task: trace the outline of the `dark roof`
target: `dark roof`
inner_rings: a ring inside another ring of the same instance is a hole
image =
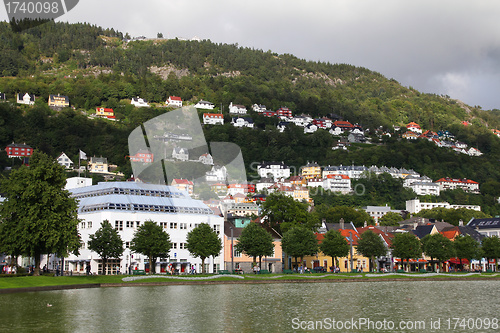
[[[340,223],[325,223],[325,224],[327,231],[332,230],[340,230],[341,228]],[[346,229],[355,230],[355,228],[353,224],[349,222],[344,222],[344,228],[342,229]]]
[[[455,226],[443,229],[443,232],[451,230],[455,230],[458,229],[459,233],[463,235],[469,235],[474,239],[479,242],[484,238],[485,238],[485,236],[477,231],[474,227],[468,225],[466,226]]]
[[[13,143],[8,145],[5,147],[21,148],[28,148],[30,149],[33,148],[28,145],[24,143],[25,144],[19,144]]]
[[[20,100],[22,100],[24,96],[26,93],[22,94],[24,93],[18,93],[17,95],[17,99]],[[27,93],[29,96],[30,98],[31,99],[29,100],[34,102],[35,100],[35,96],[36,95]]]
[[[49,100],[53,102],[54,101],[56,97],[61,98],[63,98],[67,104],[68,102],[69,104],[69,98],[68,96],[58,95],[49,95]]]
[[[500,218],[485,218],[481,219],[473,219],[466,225],[474,228],[485,229],[496,228],[500,228]]]
[[[238,239],[241,235],[241,233],[244,228],[235,227],[233,223],[227,220],[224,223],[224,233],[227,238],[231,237],[231,226],[233,230],[233,237]],[[281,235],[278,233],[272,228],[266,225],[259,222],[253,222],[253,221],[249,223],[254,223],[258,224],[271,234],[271,236],[275,239],[281,239]],[[247,218],[245,217],[236,216],[231,214],[230,214],[234,218]],[[232,218],[228,215],[228,219]]]
[[[278,166],[284,169],[289,167],[283,162],[263,162],[258,166],[261,168],[270,168],[272,166]]]
[[[413,228],[412,233],[420,239],[421,239],[427,235],[431,232],[434,225],[418,225],[414,230]]]

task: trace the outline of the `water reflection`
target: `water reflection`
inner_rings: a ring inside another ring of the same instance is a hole
[[[197,285],[177,286],[108,288],[39,292],[5,295],[0,297],[0,320],[2,332],[27,331],[72,332],[136,332],[140,331],[163,332],[293,332],[293,321],[319,321],[329,318],[344,321],[361,318],[367,318],[373,321],[391,320],[397,323],[403,320],[424,320],[428,324],[431,318],[445,320],[452,317],[471,318],[499,318],[497,305],[500,298],[500,281],[418,281],[414,282],[377,282],[262,284]],[[369,332],[378,330],[351,330],[355,332]]]

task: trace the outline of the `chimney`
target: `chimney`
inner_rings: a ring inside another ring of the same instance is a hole
[[[415,230],[417,228],[418,224],[418,222],[414,222],[413,225],[413,229]]]
[[[464,224],[463,225],[463,221],[461,218],[459,221],[459,226],[463,226]]]
[[[367,221],[365,219],[364,223],[364,227],[367,227]]]
[[[344,229],[344,220],[342,217],[339,222],[340,224],[340,229]]]

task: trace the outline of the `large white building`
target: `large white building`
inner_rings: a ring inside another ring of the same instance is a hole
[[[441,191],[447,190],[462,189],[466,192],[474,193],[479,195],[479,183],[476,182],[469,179],[455,179],[447,177],[446,178],[442,178],[434,182],[439,185]]]
[[[291,173],[291,168],[286,165],[282,162],[263,162],[257,166],[257,170],[260,177],[263,178],[273,177],[275,181],[281,178],[286,179],[290,177]]]
[[[424,209],[442,208],[451,209],[457,209],[464,208],[472,210],[481,211],[481,207],[478,205],[452,205],[447,202],[431,203],[426,202],[422,202],[418,199],[415,199],[406,201],[406,209],[409,213],[414,214],[418,213]]]
[[[350,193],[352,189],[351,186],[351,180],[348,175],[340,174],[328,174],[323,180],[323,188],[329,190],[333,192],[339,192],[342,194],[346,194]]]
[[[410,175],[404,179],[403,186],[411,189],[418,195],[431,195],[440,196],[440,187],[437,183],[433,183],[429,177],[425,176],[421,177]]]
[[[376,225],[379,225],[379,219],[386,215],[387,213],[391,212],[401,214],[401,210],[393,210],[388,205],[384,206],[367,206],[362,208],[375,220]]]
[[[187,233],[201,223],[207,223],[219,234],[222,242],[224,221],[222,217],[214,215],[211,209],[200,201],[191,199],[188,194],[171,186],[147,184],[132,182],[102,182],[97,185],[70,189],[71,195],[79,201],[78,208],[78,216],[81,221],[78,226],[81,239],[83,245],[79,255],[71,255],[65,259],[65,270],[77,273],[85,273],[85,267],[89,262],[93,273],[102,273],[102,261],[98,254],[88,249],[89,237],[99,229],[103,220],[108,220],[118,232],[124,242],[125,251],[120,258],[114,258],[108,261],[107,274],[126,273],[130,270],[148,268],[148,259],[145,255],[132,252],[129,248],[135,232],[140,225],[149,220],[161,225],[169,235],[172,245],[168,258],[157,258],[156,265],[156,272],[164,272],[170,264],[181,273],[188,272],[191,267],[195,266],[197,272],[201,272],[201,259],[193,257],[186,248]],[[206,269],[209,273],[215,272],[224,265],[223,249],[218,257],[205,259]]]

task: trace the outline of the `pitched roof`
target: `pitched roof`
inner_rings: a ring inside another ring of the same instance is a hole
[[[172,185],[175,184],[192,185],[194,185],[193,182],[186,179],[173,179],[172,184]]]
[[[474,218],[466,225],[474,228],[483,229],[496,228],[500,228],[500,218],[489,218],[477,219]]]
[[[464,184],[480,184],[477,182],[473,181],[469,179],[453,179],[448,177],[444,177],[436,181],[435,182],[435,183],[442,182],[461,183]]]
[[[434,225],[418,225],[414,230],[413,228],[412,233],[420,239],[431,233],[431,232],[434,227]]]

